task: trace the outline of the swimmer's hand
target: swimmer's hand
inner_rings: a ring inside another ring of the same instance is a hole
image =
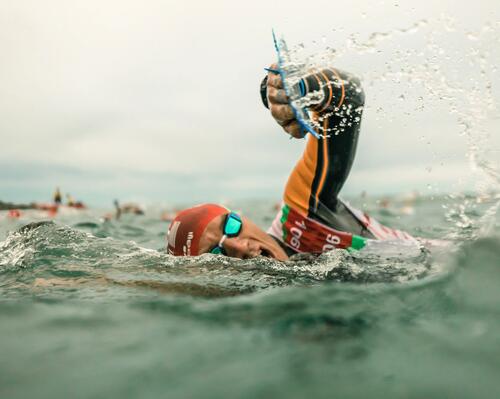
[[[273,64],[269,67],[269,71],[267,79],[267,95],[268,105],[272,115],[281,127],[290,135],[295,138],[302,138],[303,134],[300,126],[294,115],[292,108],[289,104],[289,100],[284,89],[282,80],[280,75],[270,70],[277,70],[278,68],[277,64]]]

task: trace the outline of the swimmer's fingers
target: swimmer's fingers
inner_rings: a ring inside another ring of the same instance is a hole
[[[272,86],[271,86],[267,88],[268,103],[273,104],[288,104],[289,100],[284,89],[278,89]]]
[[[283,128],[288,134],[295,138],[302,138],[303,134],[300,126],[296,119],[292,109],[289,104],[289,100],[286,94],[280,74],[269,71],[267,81],[267,93],[269,108],[273,117]],[[275,70],[279,69],[277,64],[273,64],[268,69]]]
[[[267,84],[269,89],[270,86],[278,89],[282,89],[283,87],[283,83],[280,74],[278,73],[273,72],[269,71],[268,74]],[[268,68],[272,70],[277,70],[278,68],[277,64],[273,64]]]
[[[272,115],[277,122],[281,125],[285,122],[295,119],[295,117],[291,107],[289,105],[270,103],[269,106]]]
[[[290,135],[295,138],[303,138],[303,133],[301,128],[297,120],[293,120],[288,122],[288,124],[284,125],[283,128]]]
[[[280,75],[278,74],[273,73],[269,73],[268,75],[268,79],[267,84],[268,82],[268,88],[270,87],[274,87],[280,89],[284,88],[283,87],[283,83]]]

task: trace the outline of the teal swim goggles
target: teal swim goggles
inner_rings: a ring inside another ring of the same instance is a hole
[[[223,231],[223,235],[217,246],[216,246],[210,250],[210,253],[215,254],[227,255],[227,253],[223,246],[225,239],[228,238],[235,237],[239,235],[242,229],[242,220],[240,216],[233,212],[231,212],[226,215],[222,231]]]

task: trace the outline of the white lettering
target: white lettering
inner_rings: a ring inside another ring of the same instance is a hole
[[[291,238],[290,243],[295,249],[299,249],[300,247],[300,239],[303,233],[301,230],[295,227],[291,227],[290,231],[293,237]]]
[[[297,220],[295,222],[296,226],[297,226],[303,230],[307,230],[306,229],[305,221],[303,219],[300,224]]]
[[[294,237],[300,238],[302,236],[303,232],[297,228],[296,227],[292,227],[290,230],[290,231]]]
[[[191,249],[192,241],[194,237],[194,233],[193,232],[189,232],[187,236],[187,240],[185,246],[184,244],[183,249],[184,255],[190,256],[191,254]]]
[[[323,252],[329,251],[335,249],[340,243],[341,241],[339,236],[332,234],[328,234],[326,240],[327,244],[323,245]]]
[[[178,229],[181,223],[179,221],[175,221],[170,227],[167,238],[168,244],[169,245],[175,248],[176,241],[176,237]]]
[[[331,244],[338,245],[340,244],[341,240],[337,235],[329,234],[328,235],[326,241]]]

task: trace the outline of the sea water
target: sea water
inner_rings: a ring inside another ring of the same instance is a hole
[[[376,198],[351,199],[386,224],[405,229],[415,236],[437,239],[455,234],[447,250],[375,254],[336,250],[318,257],[298,256],[285,264],[264,258],[240,260],[211,255],[194,258],[173,258],[165,252],[165,233],[169,223],[160,220],[161,209],[150,206],[144,216],[125,215],[119,220],[103,221],[101,211],[64,211],[51,221],[41,213],[26,213],[19,219],[8,219],[3,211],[0,226],[0,391],[1,398],[44,398],[211,397],[373,397],[388,398],[415,397],[494,398],[498,396],[500,363],[500,255],[499,218],[491,220],[493,228],[487,235],[479,235],[479,219],[500,199],[494,196],[468,199],[475,202],[474,211],[467,210],[471,222],[462,236],[457,235],[453,217],[442,212],[443,198],[418,197],[411,206],[394,196],[382,203]],[[271,201],[249,201],[230,204],[265,228],[274,215]],[[464,197],[452,200],[463,203]]]
[[[394,31],[375,32],[365,38],[352,33],[343,43],[330,44],[330,37],[323,41],[330,46],[302,64],[345,64],[361,76],[368,96],[363,118],[362,136],[369,132],[383,142],[385,130],[400,129],[408,144],[416,147],[409,123],[422,124],[433,115],[426,111],[441,108],[440,119],[455,121],[448,133],[439,128],[418,132],[418,140],[427,144],[430,157],[423,162],[428,190],[410,201],[396,197],[352,197],[347,199],[389,226],[404,230],[427,241],[421,249],[402,250],[393,246],[357,252],[335,250],[317,257],[299,255],[284,263],[264,258],[240,260],[211,255],[194,258],[174,258],[165,253],[165,234],[169,225],[160,218],[162,209],[150,205],[143,216],[125,215],[119,220],[104,221],[101,210],[61,211],[54,219],[40,212],[23,212],[19,219],[8,218],[5,212],[0,213],[0,398],[156,398],[227,397],[250,398],[334,398],[498,398],[500,390],[500,242],[498,159],[488,122],[498,117],[494,92],[497,70],[494,44],[500,41],[498,22],[474,31],[460,29],[451,18],[423,19]],[[446,133],[448,142],[465,139],[468,166],[482,177],[472,186],[458,186],[445,190],[436,181],[437,168],[450,161],[449,154],[436,152],[436,141]],[[274,217],[273,201],[243,201],[226,204],[267,228]],[[455,36],[471,41],[472,47],[445,47]],[[291,51],[298,57],[312,46],[299,45]],[[394,106],[381,108],[382,99],[394,98]]]

